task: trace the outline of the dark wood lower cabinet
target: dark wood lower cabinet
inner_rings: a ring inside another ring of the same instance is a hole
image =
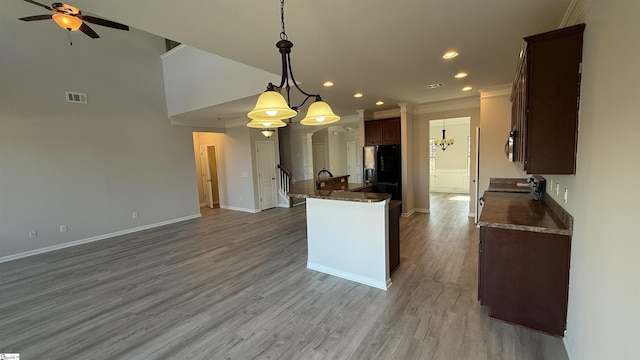
[[[480,233],[478,296],[481,304],[489,307],[489,316],[535,329],[557,336],[563,336],[566,323],[571,237],[566,235],[531,232],[489,227],[481,227]]]

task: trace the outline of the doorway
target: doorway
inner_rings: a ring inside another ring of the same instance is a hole
[[[202,185],[204,201],[205,206],[212,208],[219,207],[219,194],[218,177],[217,154],[216,144],[207,144],[205,145],[200,145],[200,154],[201,172],[200,177]]]
[[[429,176],[430,210],[436,212],[447,207],[466,209],[462,215],[468,216],[470,200],[470,185],[475,177],[471,172],[472,155],[470,129],[471,117],[461,117],[457,118],[450,118],[430,120],[429,127]],[[445,138],[454,140],[452,145],[439,146],[438,141],[443,139],[443,130],[445,130]]]

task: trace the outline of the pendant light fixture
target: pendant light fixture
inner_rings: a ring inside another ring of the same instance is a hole
[[[442,139],[438,139],[434,140],[434,144],[439,147],[444,151],[455,142],[453,138],[446,138],[445,120],[443,119]]]
[[[320,94],[310,94],[301,89],[294,77],[292,69],[290,55],[293,44],[288,38],[285,31],[284,14],[284,0],[281,0],[281,22],[282,30],[280,34],[280,40],[276,44],[282,58],[282,72],[281,81],[278,86],[269,83],[265,92],[260,95],[254,108],[247,116],[252,120],[246,126],[253,128],[261,128],[263,135],[268,137],[272,135],[273,128],[282,127],[288,125],[283,120],[288,119],[291,124],[291,118],[296,116],[299,110],[310,98],[314,98],[314,102],[310,106],[306,115],[300,122],[304,125],[324,125],[334,123],[340,120],[339,116],[335,115],[328,104],[322,100]],[[306,97],[298,106],[291,106],[290,88],[291,84]],[[286,99],[282,93],[284,89]]]

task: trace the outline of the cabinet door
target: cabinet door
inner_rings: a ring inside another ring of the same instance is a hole
[[[383,143],[383,135],[382,123],[379,121],[365,121],[365,139],[366,145],[379,145]]]
[[[400,124],[400,118],[395,119],[375,120],[365,121],[365,139],[366,145],[396,145],[401,143]]]
[[[527,172],[535,174],[575,174],[575,168],[577,144],[577,130],[581,56],[582,52],[582,26],[571,32],[551,38],[544,38],[537,41],[532,40],[528,47],[528,81],[527,162]]]
[[[574,26],[531,36],[525,38],[514,87],[512,118],[512,128],[516,131],[514,146],[514,160],[527,174],[575,174],[577,142],[579,91],[580,85],[580,67],[582,56],[582,34],[584,30],[584,23]]]
[[[487,227],[483,227],[480,232],[482,248],[480,264],[480,280],[481,304],[489,307],[489,316],[522,325],[562,337],[565,328],[568,293],[570,237],[565,235],[530,232]]]
[[[387,120],[382,120],[382,140],[383,144],[390,144],[388,145],[400,144],[400,119],[391,119]]]

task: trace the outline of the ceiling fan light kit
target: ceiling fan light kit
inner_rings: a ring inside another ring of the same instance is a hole
[[[78,30],[81,26],[83,22],[78,18],[74,16],[65,14],[53,14],[52,19],[62,28],[67,30],[74,31]]]
[[[56,2],[49,6],[40,3],[32,0],[24,0],[24,1],[43,8],[51,12],[52,14],[30,16],[21,18],[19,20],[30,22],[31,21],[45,20],[52,19],[57,25],[66,30],[71,31],[79,30],[91,38],[99,38],[99,36],[86,22],[102,26],[128,31],[129,27],[126,25],[93,16],[83,15],[79,9],[70,5]]]
[[[284,14],[284,0],[280,0],[281,23],[282,29],[280,36],[280,40],[275,44],[281,54],[282,64],[282,74],[279,86],[269,83],[265,92],[261,94],[253,110],[246,115],[253,120],[246,125],[252,128],[263,128],[262,134],[269,138],[273,133],[270,128],[286,126],[284,119],[288,119],[290,124],[292,118],[296,116],[300,108],[311,98],[315,98],[315,102],[311,104],[306,115],[301,122],[302,125],[324,125],[334,123],[340,120],[339,116],[335,115],[328,104],[322,100],[319,94],[310,94],[301,89],[294,77],[291,65],[290,55],[293,44],[288,38],[285,31]],[[290,94],[291,84],[306,97],[298,106],[291,106]],[[280,93],[284,90],[286,97]]]

